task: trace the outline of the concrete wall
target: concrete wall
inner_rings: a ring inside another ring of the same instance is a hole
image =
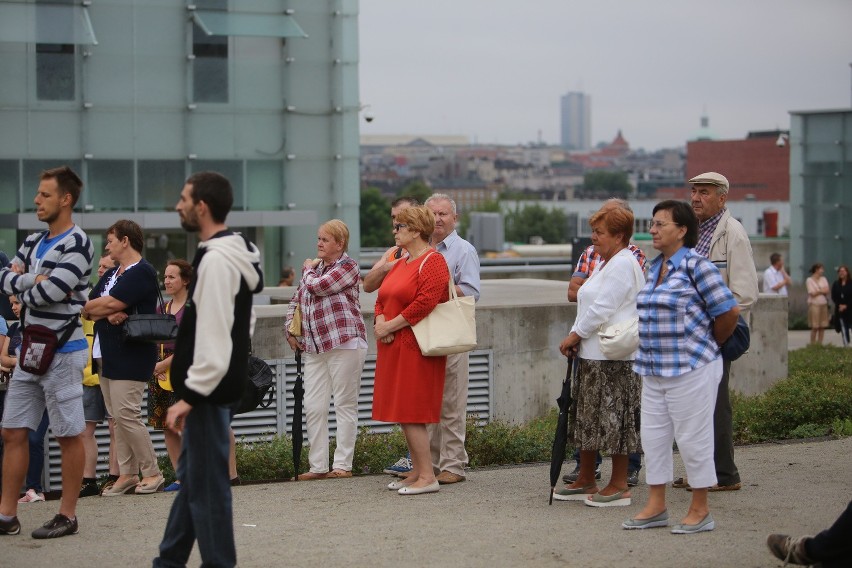
[[[493,350],[493,418],[516,422],[524,422],[541,415],[554,406],[567,368],[565,360],[558,351],[558,345],[570,328],[576,316],[576,304],[566,302],[567,283],[543,280],[483,280],[481,299],[477,307],[478,348]],[[731,387],[745,394],[759,394],[787,375],[787,298],[761,295],[752,315],[752,348],[732,366]],[[283,338],[283,317],[286,311],[286,304],[256,306],[258,318],[253,344],[257,355],[268,359],[292,357],[292,353]],[[372,322],[375,294],[361,293],[361,303],[365,321]],[[294,288],[268,288],[263,292],[275,301],[285,300],[292,296]],[[372,326],[367,324],[369,352],[375,354],[375,341],[372,334]]]

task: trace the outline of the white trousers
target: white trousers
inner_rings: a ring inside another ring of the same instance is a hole
[[[360,389],[360,379],[366,356],[367,348],[335,349],[325,353],[313,354],[305,353],[304,402],[308,439],[310,445],[309,454],[310,471],[314,473],[328,473],[329,433],[328,429],[329,405],[333,394],[337,428],[336,449],[332,468],[351,471],[357,433],[358,413],[358,397]]]
[[[672,442],[676,440],[686,471],[690,486],[697,488],[709,487],[717,483],[714,461],[714,438],[713,417],[718,387],[723,371],[722,359],[719,358],[704,366],[677,377],[643,376],[641,403],[641,439],[646,461],[646,480],[649,485],[661,485],[673,481],[673,455]]]

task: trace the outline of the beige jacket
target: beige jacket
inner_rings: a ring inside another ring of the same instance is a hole
[[[708,257],[720,271],[723,279],[732,292],[739,305],[743,317],[749,322],[748,312],[758,296],[758,279],[753,257],[752,248],[747,234],[742,224],[731,216],[730,211],[726,209],[713,234]]]

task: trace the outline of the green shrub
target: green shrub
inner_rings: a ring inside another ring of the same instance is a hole
[[[776,384],[764,394],[752,397],[734,396],[732,401],[734,409],[734,436],[737,443],[754,443],[768,440],[820,436],[839,430],[844,431],[844,422],[852,416],[852,383],[849,369],[852,369],[852,352],[834,346],[811,346],[790,353],[788,378]],[[839,420],[838,429],[832,426]]]

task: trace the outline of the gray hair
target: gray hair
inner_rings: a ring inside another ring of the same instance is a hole
[[[425,205],[429,205],[433,201],[443,200],[447,201],[451,204],[452,212],[455,216],[457,213],[457,209],[455,201],[448,195],[443,193],[434,193],[425,201]]]
[[[602,208],[609,206],[617,206],[632,212],[632,209],[627,201],[623,199],[619,198],[610,198],[605,201]]]

